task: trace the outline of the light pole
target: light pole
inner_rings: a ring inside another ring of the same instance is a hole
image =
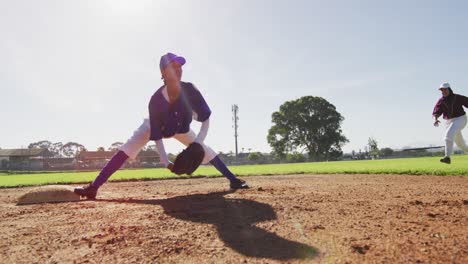
[[[238,122],[239,118],[238,117],[238,113],[239,107],[235,104],[233,105],[232,106],[233,118],[233,122],[235,142],[235,152],[236,158],[238,155],[238,144],[237,139],[238,135],[237,132],[238,126]]]

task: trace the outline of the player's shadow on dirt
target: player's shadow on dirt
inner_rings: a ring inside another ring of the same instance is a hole
[[[273,220],[277,219],[276,213],[270,205],[246,199],[236,199],[226,198],[223,196],[231,192],[216,192],[218,193],[199,194],[183,196],[179,196],[166,199],[142,200],[130,200],[125,202],[160,205],[164,208],[165,213],[175,218],[187,221],[211,224],[215,226],[221,238],[227,246],[246,256],[281,260],[311,258],[317,255],[318,250],[308,245],[286,239],[264,229],[254,226],[258,222]]]

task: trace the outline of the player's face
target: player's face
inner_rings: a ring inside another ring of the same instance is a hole
[[[167,82],[175,81],[179,81],[181,80],[182,72],[182,67],[178,62],[174,61],[173,60],[162,72],[163,77],[166,81]]]
[[[442,88],[440,89],[443,96],[446,97],[449,95],[449,91],[448,88]]]

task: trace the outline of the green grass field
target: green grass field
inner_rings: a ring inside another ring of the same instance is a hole
[[[452,157],[452,165],[447,165],[439,162],[439,157],[431,157],[399,159],[377,160],[353,161],[324,162],[283,164],[255,165],[230,166],[230,168],[235,174],[240,176],[259,175],[296,174],[398,174],[421,175],[451,175],[468,176],[468,155],[456,155]],[[50,173],[28,174],[0,174],[0,188],[9,187],[28,186],[53,184],[87,183],[93,181],[98,172],[94,172],[72,172]],[[166,169],[140,169],[136,170],[121,170],[117,172],[111,177],[110,181],[148,180],[176,178],[187,178],[174,175]],[[212,166],[202,166],[190,177],[216,177],[221,176]]]

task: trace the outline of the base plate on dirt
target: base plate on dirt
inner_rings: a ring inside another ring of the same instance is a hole
[[[17,204],[18,205],[32,204],[49,203],[66,202],[79,201],[80,199],[79,195],[75,194],[73,191],[73,187],[64,185],[51,185],[47,186],[41,186],[31,190],[19,197]]]

